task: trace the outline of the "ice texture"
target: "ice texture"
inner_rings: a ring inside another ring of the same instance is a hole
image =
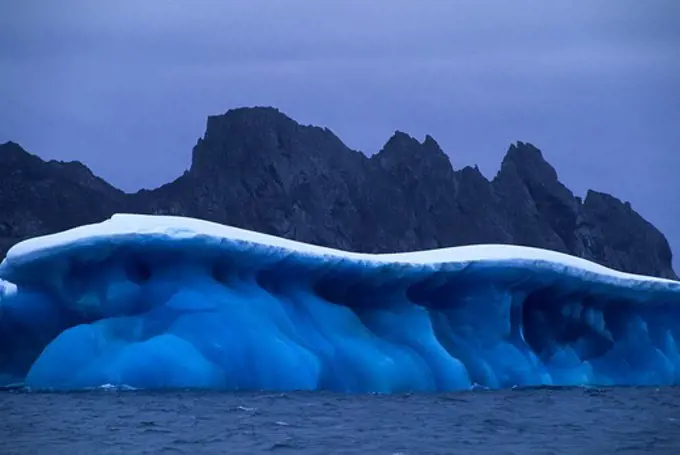
[[[479,385],[491,388],[544,385],[659,385],[680,383],[680,282],[617,272],[578,258],[539,249],[504,245],[468,246],[413,253],[370,255],[333,250],[189,218],[121,214],[101,223],[24,241],[11,249],[0,266],[0,385],[22,384],[34,389],[79,389],[108,385],[141,388],[209,388],[233,390],[317,390],[382,393],[465,389]]]

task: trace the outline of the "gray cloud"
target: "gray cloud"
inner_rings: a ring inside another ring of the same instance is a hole
[[[666,233],[680,255],[680,185],[676,176],[680,165],[680,59],[680,3],[674,0],[512,1],[463,2],[415,1],[183,1],[158,0],[110,2],[66,0],[58,2],[4,2],[0,7],[0,140],[15,140],[44,158],[81,159],[101,175],[127,190],[157,185],[174,177],[188,166],[191,148],[203,131],[206,116],[242,105],[275,105],[299,121],[331,127],[351,147],[373,154],[397,128],[421,137],[431,133],[452,158],[455,168],[477,163],[490,178],[495,173],[510,141],[526,140],[542,148],[566,184],[580,195],[588,188],[610,192],[626,200]]]

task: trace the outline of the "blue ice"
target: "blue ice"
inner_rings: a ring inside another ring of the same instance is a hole
[[[490,388],[545,385],[663,385],[680,383],[680,282],[620,273],[580,259],[542,250],[512,246],[487,245],[390,255],[365,255],[322,248],[188,218],[118,214],[108,221],[17,244],[0,266],[0,385],[22,384],[33,389],[72,390],[108,385],[141,388],[203,388],[233,390],[320,390],[386,393],[470,389],[474,384]]]

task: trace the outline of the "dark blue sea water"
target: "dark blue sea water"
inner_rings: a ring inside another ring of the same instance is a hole
[[[14,392],[0,392],[0,454],[78,454],[97,455],[120,454],[250,454],[265,453],[288,454],[556,454],[680,454],[680,388],[655,388],[567,389],[540,388],[502,391],[478,391],[444,394],[418,394],[398,396],[344,395],[325,393],[253,393],[102,391],[65,394]]]

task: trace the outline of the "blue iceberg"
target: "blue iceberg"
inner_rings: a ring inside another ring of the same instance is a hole
[[[22,242],[11,249],[0,266],[0,385],[21,384],[34,389],[79,389],[108,385],[141,388],[207,388],[233,390],[318,390],[382,393],[546,385],[660,385],[680,383],[680,282],[617,272],[581,259],[540,249],[503,245],[480,245],[411,253],[376,255],[343,252],[189,218],[117,214],[108,221]]]

